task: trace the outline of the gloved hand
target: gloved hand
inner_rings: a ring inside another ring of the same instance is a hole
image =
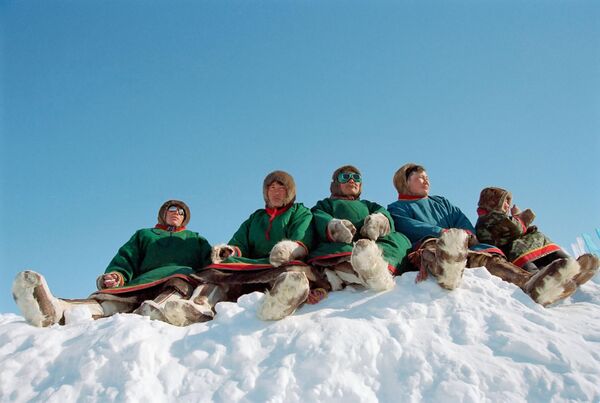
[[[293,260],[300,259],[306,256],[307,252],[306,248],[299,243],[294,241],[288,240],[283,240],[274,245],[270,253],[269,260],[271,265],[278,267],[285,263],[289,262]]]
[[[534,221],[535,217],[534,213],[531,209],[527,209],[514,216],[520,218],[527,227]]]
[[[99,276],[96,281],[97,287],[100,290],[110,288],[114,288],[120,285],[121,281],[121,276],[115,272],[106,273]]]
[[[221,244],[213,246],[211,254],[211,261],[216,264],[220,263],[228,257],[235,253],[235,249],[231,246],[226,244]]]
[[[328,224],[327,229],[331,238],[334,242],[351,243],[353,238],[356,233],[356,229],[352,223],[348,220],[342,219],[332,219]]]
[[[360,233],[365,237],[374,241],[381,237],[389,234],[391,230],[389,221],[387,217],[381,213],[375,213],[371,214],[365,218],[363,227],[361,229]]]

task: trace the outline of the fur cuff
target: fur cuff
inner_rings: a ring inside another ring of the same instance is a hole
[[[347,243],[351,243],[353,238],[356,233],[356,229],[352,223],[348,220],[342,219],[333,219],[328,223],[327,230],[333,242]]]
[[[362,227],[360,232],[362,236],[372,240],[376,240],[382,236],[388,235],[391,230],[390,223],[387,217],[381,213],[375,213],[371,214],[365,218],[363,227]]]
[[[211,259],[212,263],[216,264],[220,263],[228,257],[232,255],[236,255],[236,248],[226,244],[221,244],[213,246],[211,253]]]

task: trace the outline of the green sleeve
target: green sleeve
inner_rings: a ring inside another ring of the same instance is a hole
[[[287,239],[295,241],[301,241],[306,247],[310,249],[312,245],[313,237],[312,222],[313,216],[310,210],[301,204],[297,204],[297,209],[291,219],[287,227]]]
[[[140,237],[140,231],[137,231],[131,238],[131,239],[120,248],[115,256],[111,261],[104,273],[117,272],[123,275],[125,283],[126,284],[131,281],[139,267],[143,254],[141,250]]]
[[[211,259],[211,255],[212,247],[209,243],[204,237],[200,236],[198,238],[200,246],[200,268],[204,267],[212,263]]]
[[[313,227],[315,232],[314,236],[320,240],[318,241],[325,242],[331,242],[327,235],[327,227],[330,221],[334,218],[331,214],[331,209],[329,204],[325,200],[321,200],[311,209],[313,216]]]
[[[243,222],[239,228],[235,233],[229,242],[229,245],[235,246],[239,248],[243,256],[250,256],[250,248],[249,235],[250,223],[254,215],[253,213],[247,220]]]
[[[394,222],[388,210],[382,206],[376,203],[368,201],[364,201],[367,205],[368,206],[369,214],[381,213],[382,214],[387,218],[390,224],[390,231],[393,232],[395,231],[395,227]]]

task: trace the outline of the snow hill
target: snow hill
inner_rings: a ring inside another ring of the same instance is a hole
[[[379,294],[357,288],[331,293],[327,299],[314,306],[304,306],[293,316],[278,322],[262,322],[255,317],[261,292],[244,296],[236,303],[222,303],[217,306],[217,318],[211,322],[180,328],[131,314],[121,314],[94,322],[74,312],[70,324],[40,329],[27,325],[19,315],[0,314],[0,402],[40,401],[49,402],[93,401],[144,402],[377,402],[461,401],[466,402],[528,402],[600,401],[600,275],[592,280],[570,298],[549,308],[544,308],[532,302],[520,289],[493,276],[483,269],[466,270],[462,286],[453,292],[444,291],[431,280],[415,285],[415,272],[396,278],[397,286],[393,291]]]

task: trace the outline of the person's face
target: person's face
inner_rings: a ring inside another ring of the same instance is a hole
[[[172,205],[168,208],[165,214],[165,220],[168,226],[180,227],[183,222],[184,218],[184,210],[180,207]]]
[[[502,207],[502,211],[507,214],[510,208],[510,202],[507,196],[507,198],[504,199]]]
[[[424,197],[428,195],[430,186],[428,177],[427,172],[424,171],[420,172],[415,172],[411,173],[409,177],[407,182],[410,194],[411,195]]]
[[[352,178],[350,178],[347,182],[343,183],[340,182],[340,190],[344,196],[348,196],[355,197],[359,195],[360,193],[361,187],[361,183],[363,182],[357,182]]]
[[[286,187],[282,184],[275,181],[269,185],[267,189],[267,193],[268,205],[272,208],[276,208],[283,207],[285,200],[287,197],[287,191]]]

